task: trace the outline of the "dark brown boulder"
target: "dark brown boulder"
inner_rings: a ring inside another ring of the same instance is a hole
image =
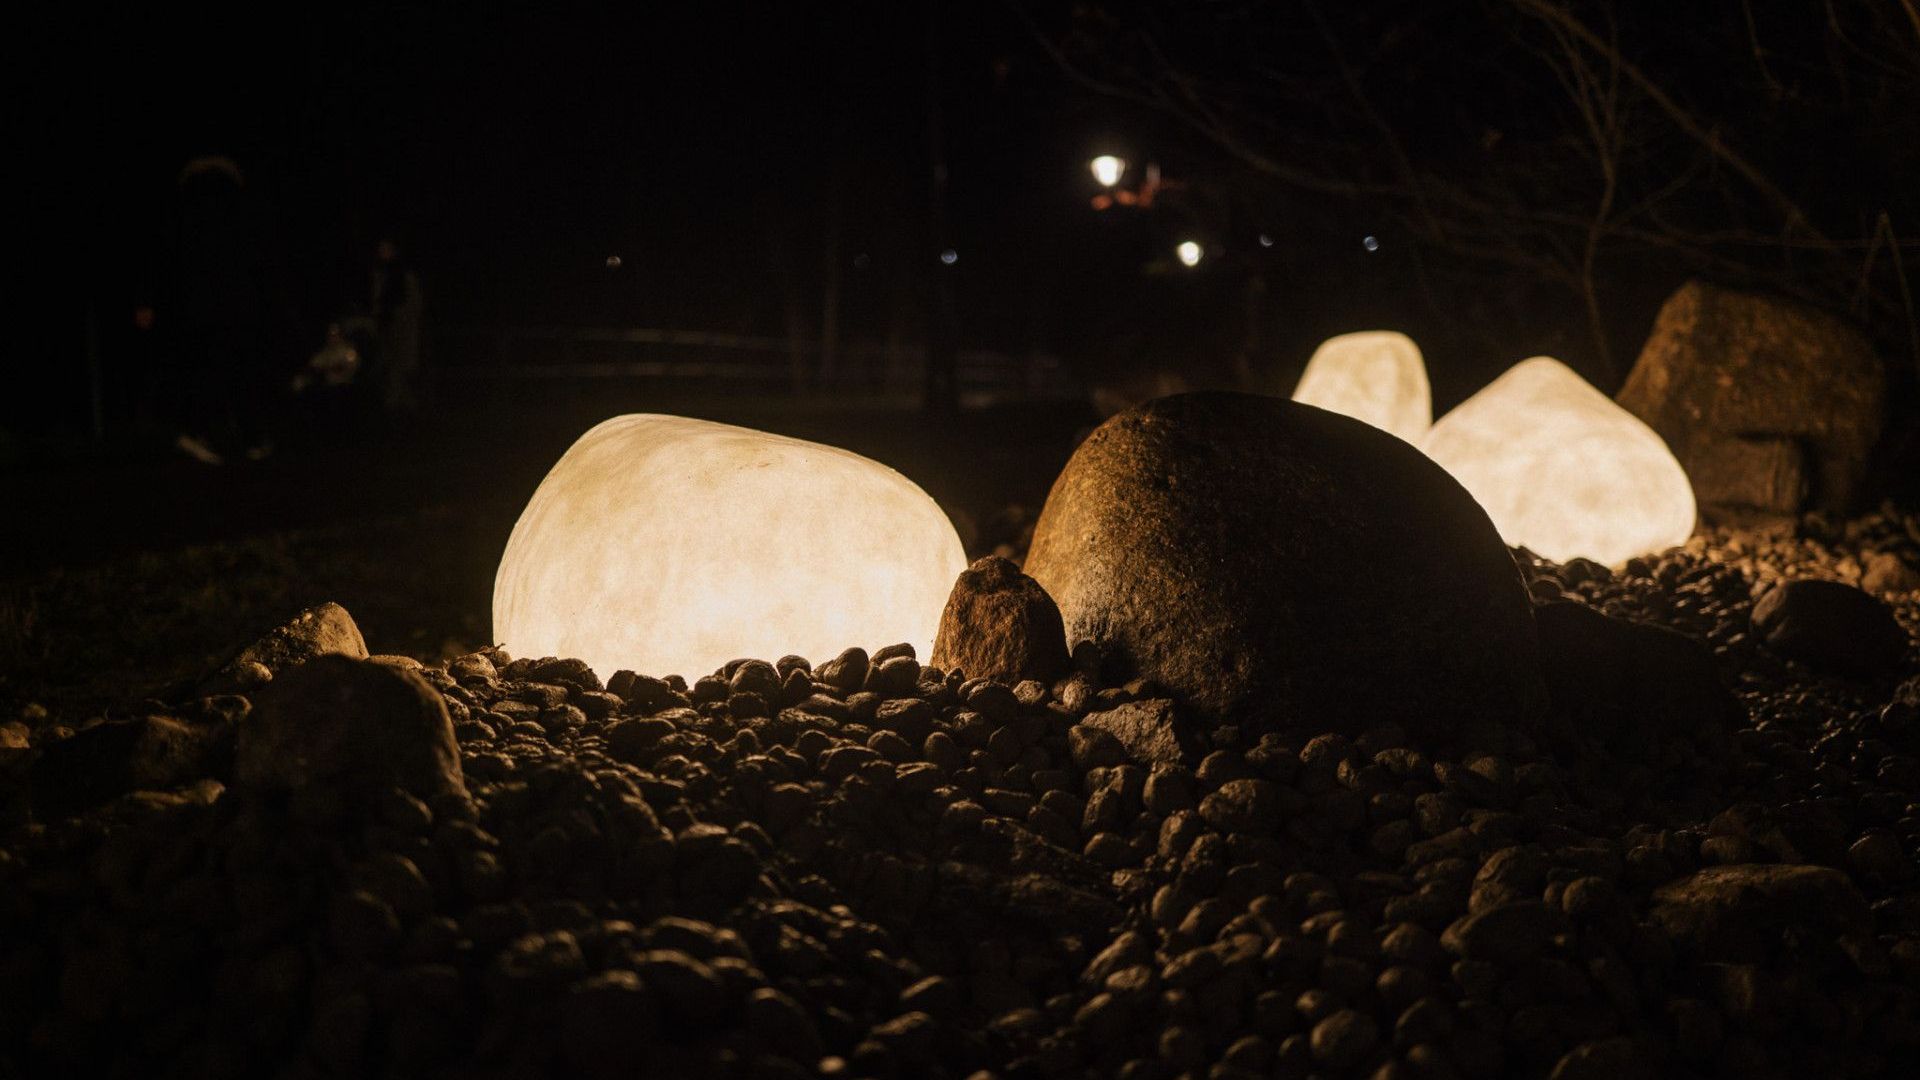
[[[284,673],[259,697],[256,709],[241,723],[235,762],[237,783],[251,789],[297,792],[310,786],[350,794],[376,793],[395,785],[422,797],[465,791],[459,753],[443,698],[424,679],[409,671],[339,655],[324,655]]]
[[[1834,581],[1803,579],[1779,583],[1758,599],[1750,615],[1756,637],[1774,654],[1835,674],[1864,678],[1889,673],[1902,662],[1910,646],[1909,636],[1886,604],[1858,588]]]
[[[1571,720],[1576,731],[1614,753],[1635,757],[1655,756],[1672,739],[1691,744],[1711,763],[1726,759],[1733,725],[1739,718],[1739,704],[1719,679],[1711,652],[1699,642],[1664,627],[1611,617],[1581,603],[1557,601],[1538,606],[1534,611],[1547,687],[1556,712]]]
[[[1687,470],[1700,504],[1793,513],[1807,501],[1824,508],[1844,509],[1854,501],[1883,422],[1886,372],[1867,339],[1835,317],[1783,300],[1729,290],[1695,281],[1686,283],[1666,301],[1617,401],[1660,433]]]
[[[1842,871],[1814,865],[1736,864],[1708,868],[1658,887],[1653,894],[1650,918],[1677,943],[1705,959],[1731,963],[1764,961],[1785,935],[1821,940],[1870,936],[1874,922],[1867,903]]]
[[[1445,471],[1403,441],[1350,418],[1276,398],[1210,391],[1159,399],[1108,420],[1081,445],[1057,480],[1039,520],[1025,570],[1059,603],[1071,645],[1093,640],[1116,676],[1144,676],[1166,688],[1199,719],[1234,718],[1261,728],[1313,733],[1395,722],[1430,739],[1480,741],[1518,726],[1535,727],[1547,714],[1528,597],[1511,557],[1483,510]]]
[[[227,725],[189,723],[174,717],[156,715],[98,724],[62,740],[46,743],[40,757],[32,765],[30,777],[33,806],[40,815],[60,815],[75,813],[130,791],[174,788],[222,771],[233,756],[233,729]]]
[[[1030,678],[1049,683],[1067,668],[1069,659],[1060,609],[1042,587],[1007,559],[991,555],[975,562],[958,577],[943,612],[930,661],[931,665],[947,671],[960,671],[969,677],[994,679],[1011,685]]]

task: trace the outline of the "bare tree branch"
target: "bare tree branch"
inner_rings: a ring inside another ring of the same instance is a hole
[[[1784,217],[1787,229],[1800,228],[1821,239],[1825,239],[1798,204],[1741,154],[1725,142],[1716,131],[1705,126],[1667,93],[1663,87],[1621,54],[1613,44],[1601,38],[1569,12],[1550,0],[1508,0],[1517,8],[1563,30],[1595,51],[1601,53],[1658,106],[1678,128],[1697,141],[1772,203]]]

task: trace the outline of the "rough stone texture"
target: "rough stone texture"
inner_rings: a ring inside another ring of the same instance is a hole
[[[1029,678],[1050,682],[1066,669],[1069,661],[1061,612],[1047,592],[1006,558],[990,556],[978,560],[958,576],[943,612],[929,663],[946,671],[959,671],[970,677],[995,679],[1011,685]]]
[[[1181,739],[1180,728],[1176,720],[1174,703],[1168,699],[1149,699],[1124,704],[1112,709],[1087,714],[1080,723],[1111,733],[1125,749],[1129,758],[1144,767],[1160,764],[1180,764],[1186,756]]]
[[[1876,552],[1866,556],[1861,581],[1863,589],[1873,593],[1900,594],[1920,590],[1920,569],[1898,554],[1891,552]]]
[[[240,651],[195,689],[198,695],[252,691],[289,669],[321,655],[337,654],[360,660],[369,656],[364,637],[347,610],[337,603],[327,602],[305,610]]]
[[[1099,642],[1111,668],[1152,679],[1201,714],[1314,732],[1392,721],[1439,739],[1483,735],[1535,721],[1546,712],[1528,601],[1510,556],[1484,512],[1446,472],[1404,442],[1350,418],[1273,398],[1213,391],[1160,399],[1108,420],[1072,455],[1043,508],[1025,570],[1059,602],[1070,643]]]
[[[423,797],[465,790],[460,760],[444,700],[425,680],[411,672],[376,663],[331,655],[319,657],[280,676],[260,697],[257,708],[240,726],[236,765],[237,781],[247,788],[297,791],[311,787],[363,793],[397,785]]]
[[[1873,677],[1899,665],[1911,643],[1907,634],[1885,603],[1861,590],[1839,582],[1804,579],[1779,583],[1756,602],[1750,619],[1755,633],[1768,648],[1779,656],[1842,675]]]
[[[1549,1075],[1550,1080],[1648,1080],[1659,1075],[1659,1071],[1652,1063],[1645,1049],[1637,1039],[1622,1036],[1584,1043],[1562,1056]]]
[[[231,750],[232,730],[215,725],[195,725],[173,717],[157,715],[100,724],[48,745],[30,772],[33,802],[38,813],[59,815],[76,812],[130,791],[176,787],[215,772]]]
[[[1812,504],[1842,510],[1854,500],[1883,423],[1886,372],[1864,336],[1837,319],[1784,301],[1693,282],[1684,285],[1664,304],[1640,356],[1617,397],[1620,404],[1647,422],[1666,440],[1690,475],[1698,501],[1707,506],[1742,506],[1789,511],[1801,507],[1780,505],[1804,480]],[[1779,456],[1778,450],[1739,446],[1755,440],[1791,440],[1806,448],[1807,459],[1797,480],[1783,457],[1768,481],[1752,473],[1754,454]]]
[[[1763,961],[1785,933],[1819,940],[1871,933],[1874,923],[1867,903],[1842,871],[1814,865],[1739,864],[1710,867],[1655,889],[1650,916],[1677,943],[1711,960],[1734,963]]]
[[[1495,906],[1463,916],[1449,925],[1441,935],[1440,943],[1447,950],[1468,960],[1481,960],[1505,964],[1519,964],[1534,958],[1549,946],[1560,922],[1556,913],[1537,900],[1521,900]]]
[[[1709,758],[1726,756],[1732,725],[1739,721],[1739,704],[1718,678],[1711,652],[1697,641],[1664,627],[1611,617],[1581,603],[1558,601],[1539,605],[1534,611],[1546,681],[1555,710],[1567,716],[1581,735],[1594,738],[1609,751],[1636,756],[1661,739],[1680,736],[1709,751]]]
[[[1913,551],[1920,518],[1886,513],[1846,525],[1811,518],[1778,537],[1708,533],[1615,572],[1585,561],[1522,563],[1535,597],[1570,598],[1709,643],[1748,711],[1717,768],[1683,753],[1441,750],[1388,723],[1354,733],[1254,733],[1249,723],[1201,726],[1198,763],[1140,768],[1113,734],[1079,720],[1160,692],[1083,667],[1053,684],[965,681],[889,646],[871,659],[900,674],[868,682],[866,653],[827,676],[797,657],[732,664],[692,685],[617,672],[603,693],[566,661],[510,660],[492,649],[421,668],[455,720],[469,796],[384,790],[365,801],[223,789],[220,780],[126,795],[70,819],[34,815],[6,768],[76,734],[58,710],[22,709],[27,748],[0,753],[0,1076],[347,1075],[684,1076],[1521,1077],[1893,1075],[1919,1044],[1920,907],[1911,808],[1920,790],[1920,654],[1895,681],[1850,684],[1777,659],[1749,632],[1754,582],[1856,574],[1866,551]],[[1764,960],[1721,960],[1693,944],[1726,891]],[[1804,911],[1842,910],[1839,923],[1766,917],[1769,879],[1816,868]],[[1761,863],[1757,902],[1710,876],[1656,901],[1651,891],[1709,866]],[[246,724],[240,697],[175,710],[189,723]],[[1905,624],[1920,625],[1920,594],[1890,599]],[[1822,897],[1838,871],[1860,891]],[[1680,941],[1649,915],[1667,905]]]
[[[1806,449],[1794,439],[1779,437],[1746,437],[1730,435],[1718,440],[1704,440],[1694,445],[1685,466],[1698,501],[1709,492],[1715,505],[1737,507],[1770,514],[1791,515],[1805,505],[1811,486]]]

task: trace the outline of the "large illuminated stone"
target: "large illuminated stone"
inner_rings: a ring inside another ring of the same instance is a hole
[[[494,634],[512,655],[577,657],[605,676],[622,667],[653,674],[701,675],[741,656],[769,658],[794,653],[821,660],[849,646],[908,642],[927,656],[950,588],[966,564],[962,546],[945,513],[916,485],[890,468],[842,449],[722,424],[665,415],[627,415],[604,421],[581,437],[545,477],[515,526],[498,569],[493,600]]]
[[[1369,331],[1340,335],[1324,342],[1312,356],[1291,397],[1294,401],[1351,416],[1418,446],[1432,424],[1430,386],[1421,353],[1415,343],[1403,334],[1389,331]]]
[[[1580,556],[1610,565],[1685,542],[1694,528],[1697,508],[1687,475],[1658,434],[1555,359],[1538,356],[1519,363],[1436,422],[1422,447],[1480,502],[1509,545],[1522,546],[1557,562]]]

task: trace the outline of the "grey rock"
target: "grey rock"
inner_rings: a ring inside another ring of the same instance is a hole
[[[1650,1080],[1659,1074],[1651,1057],[1639,1041],[1630,1037],[1620,1036],[1608,1039],[1586,1042],[1565,1053],[1555,1065],[1548,1080]]]
[[[1756,601],[1751,614],[1752,629],[1764,645],[1778,655],[1834,674],[1871,678],[1899,666],[1912,642],[1887,605],[1864,591],[1839,582],[1802,579],[1779,583]]]
[[[1093,641],[1115,675],[1149,677],[1203,718],[1228,718],[1312,734],[1391,721],[1432,740],[1474,739],[1541,722],[1547,713],[1527,595],[1512,560],[1484,512],[1448,474],[1407,444],[1359,421],[1275,398],[1231,393],[1194,393],[1159,399],[1108,420],[1081,445],[1056,481],[1038,523],[1025,569],[1059,603],[1071,646]]]
[[[1739,719],[1739,704],[1721,682],[1711,652],[1697,641],[1663,627],[1611,617],[1581,603],[1558,601],[1538,606],[1534,611],[1545,681],[1555,709],[1570,719],[1576,731],[1616,753],[1640,755],[1660,741],[1679,735],[1723,755],[1732,725]]]
[[[1051,681],[1066,670],[1069,662],[1064,625],[1057,605],[1044,589],[1007,559],[991,556],[978,560],[958,576],[943,612],[929,663],[944,670],[963,672],[967,677],[993,679],[1011,685],[1027,679]]]
[[[459,756],[443,698],[414,673],[329,654],[302,665],[277,678],[239,730],[235,777],[244,788],[298,792],[307,788],[327,788],[353,793],[374,793],[395,785],[423,798],[465,791]]]
[[[561,1016],[560,1047],[569,1063],[591,1076],[615,1076],[643,1067],[657,1038],[659,1005],[647,984],[632,970],[614,969],[593,974],[569,987]]]
[[[1737,864],[1710,867],[1655,889],[1649,915],[1674,941],[1708,960],[1731,963],[1764,960],[1784,933],[1821,938],[1872,933],[1873,921],[1866,902],[1842,871],[1816,865]]]
[[[1441,936],[1441,944],[1450,951],[1468,960],[1484,960],[1496,963],[1518,964],[1532,959],[1548,947],[1560,923],[1559,914],[1538,901],[1521,901],[1501,905],[1462,917],[1448,926]]]
[[[1181,728],[1177,722],[1175,705],[1170,699],[1149,699],[1126,703],[1115,708],[1086,714],[1080,724],[1110,733],[1115,737],[1133,761],[1148,768],[1158,765],[1179,765],[1190,756]]]
[[[1285,809],[1285,797],[1281,788],[1270,781],[1254,779],[1238,779],[1227,782],[1200,801],[1199,813],[1211,826],[1224,832],[1266,835],[1276,830],[1282,822]]]
[[[47,743],[29,773],[33,805],[40,814],[62,815],[77,812],[129,791],[177,787],[216,773],[224,773],[233,751],[233,731],[223,725],[194,725],[173,717],[157,715],[104,723],[80,731],[68,738]]]
[[[814,676],[818,681],[847,693],[858,691],[864,683],[871,664],[868,653],[863,649],[853,646],[815,669]]]
[[[362,660],[369,656],[363,635],[346,609],[337,603],[327,602],[307,609],[239,651],[193,690],[193,696],[254,691],[275,677],[318,656],[336,654]]]
[[[1862,588],[1872,593],[1899,594],[1920,590],[1920,568],[1898,554],[1884,551],[1867,553],[1863,561]]]
[[[1310,1046],[1314,1058],[1334,1070],[1343,1071],[1358,1064],[1374,1051],[1379,1041],[1378,1025],[1369,1015],[1353,1009],[1342,1009],[1325,1018],[1313,1027],[1310,1036]]]
[[[1697,441],[1684,467],[1698,499],[1703,491],[1710,497],[1709,505],[1722,509],[1735,508],[1764,515],[1795,516],[1806,504],[1812,485],[1810,475],[1813,469],[1806,449],[1798,440],[1785,437],[1755,437],[1728,433],[1716,439]]]
[[[1861,333],[1833,317],[1785,301],[1689,281],[1668,298],[1617,400],[1665,439],[1688,472],[1699,501],[1706,506],[1755,506],[1778,510],[1796,487],[1807,487],[1813,505],[1842,510],[1856,498],[1885,417],[1886,375],[1881,361]],[[1759,439],[1789,440],[1807,448],[1809,461],[1756,492],[1754,464],[1766,451],[1743,450],[1738,444]]]

